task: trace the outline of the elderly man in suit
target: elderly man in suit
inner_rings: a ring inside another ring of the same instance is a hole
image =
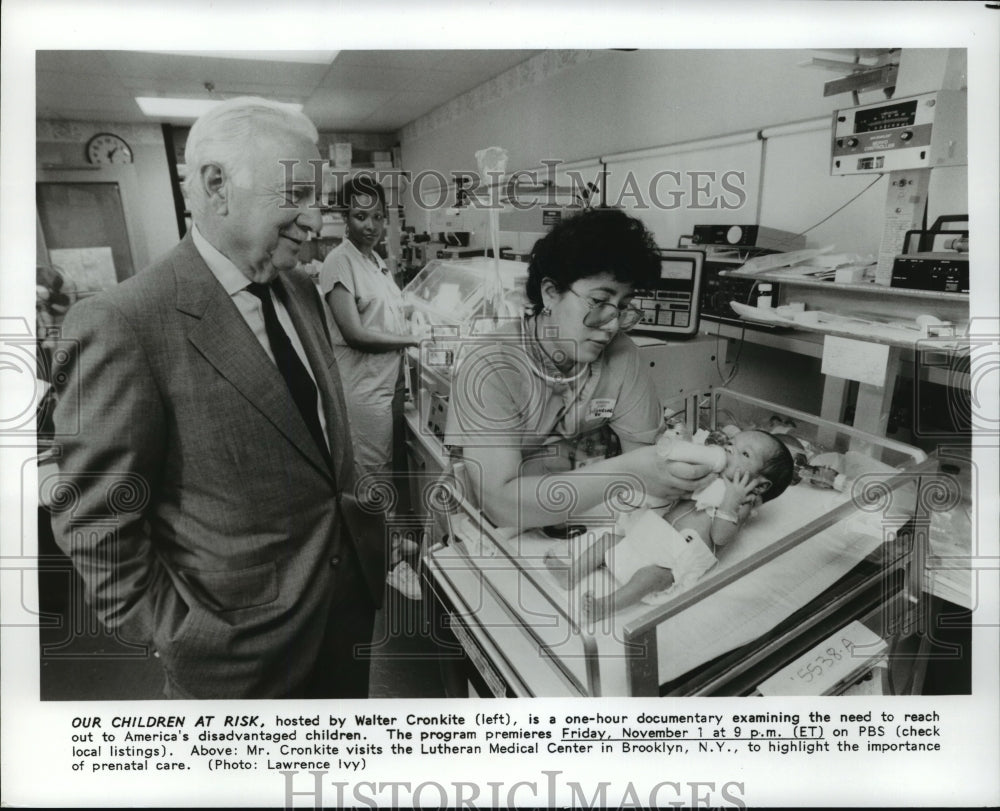
[[[193,124],[186,147],[187,190],[194,229],[163,260],[107,292],[72,307],[62,334],[75,347],[53,374],[60,392],[54,419],[62,446],[59,507],[52,520],[57,539],[82,576],[91,602],[104,624],[158,652],[166,677],[165,695],[178,698],[367,697],[368,663],[360,648],[369,643],[385,575],[383,541],[376,534],[363,541],[364,513],[353,498],[352,456],[344,405],[321,302],[309,278],[295,268],[301,244],[319,231],[317,130],[307,118],[260,99],[227,100]]]

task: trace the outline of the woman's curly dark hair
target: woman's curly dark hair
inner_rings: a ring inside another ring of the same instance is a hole
[[[535,313],[542,309],[541,283],[544,278],[551,279],[560,291],[566,290],[576,281],[603,273],[610,273],[616,281],[627,283],[638,289],[651,288],[660,277],[661,259],[652,235],[639,220],[618,209],[599,208],[586,210],[555,225],[550,232],[536,242],[530,256],[526,293]]]

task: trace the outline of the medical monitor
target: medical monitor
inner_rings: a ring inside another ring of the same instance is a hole
[[[635,290],[632,304],[643,312],[643,320],[634,328],[638,332],[651,334],[664,338],[688,338],[697,334],[699,325],[699,307],[703,267],[705,255],[704,251],[684,249],[662,250],[660,279],[653,289]]]

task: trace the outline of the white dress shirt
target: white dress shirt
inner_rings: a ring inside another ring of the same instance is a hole
[[[194,225],[192,235],[194,245],[212,273],[222,286],[272,362],[276,363],[266,332],[262,301],[247,289],[250,281],[235,264],[210,244]],[[292,320],[282,302],[272,292],[271,296],[279,322],[315,385],[316,379]],[[324,435],[329,443],[325,416],[317,386],[317,412]]]

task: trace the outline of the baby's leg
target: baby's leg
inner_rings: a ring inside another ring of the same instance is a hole
[[[544,560],[545,564],[564,588],[569,589],[575,587],[584,577],[593,572],[603,564],[606,551],[612,547],[618,542],[618,538],[612,533],[604,533],[600,538],[581,552],[569,562],[559,557],[550,549],[546,554]]]
[[[597,598],[589,591],[583,595],[583,615],[592,620],[597,620],[609,613],[613,613],[636,603],[649,594],[669,588],[674,582],[672,571],[663,567],[653,565],[640,568],[627,583],[605,597]]]

